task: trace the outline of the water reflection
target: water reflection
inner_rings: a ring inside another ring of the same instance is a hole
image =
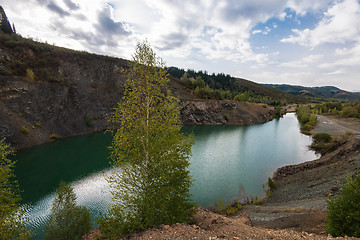
[[[311,142],[311,138],[300,133],[298,122],[294,114],[287,114],[284,118],[260,125],[250,126],[187,126],[183,127],[183,132],[194,132],[196,144],[192,148],[192,154],[190,172],[194,180],[191,190],[193,200],[198,204],[206,207],[221,199],[225,202],[230,201],[234,198],[260,198],[264,196],[263,185],[278,167],[291,164],[295,164],[317,158],[315,154],[306,148]],[[104,176],[110,174],[107,147],[111,141],[111,134],[92,134],[63,140],[36,148],[20,151],[16,157],[19,163],[16,170],[20,185],[24,190],[24,201],[30,221],[29,226],[39,234],[35,239],[42,239],[42,230],[50,212],[52,200],[55,196],[54,192],[60,181],[64,180],[71,183],[78,198],[78,204],[89,208],[94,219],[98,218],[101,212],[105,213],[111,203],[111,196],[109,186]]]

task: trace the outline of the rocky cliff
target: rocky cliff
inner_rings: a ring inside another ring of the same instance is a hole
[[[231,101],[203,100],[183,100],[181,103],[182,108],[181,111],[181,119],[184,124],[208,124],[215,125],[219,124],[242,125],[250,125],[262,123],[266,122],[271,120],[271,116],[269,113],[269,109],[262,104],[256,104],[247,102]]]
[[[123,86],[125,82],[121,69],[127,67],[128,61],[120,59],[69,50],[18,38],[0,36],[2,38],[0,44],[0,138],[5,138],[17,148],[21,148],[33,146],[48,142],[58,137],[63,137],[100,131],[111,127],[105,117],[112,111],[123,94]],[[181,120],[186,124],[251,124],[260,123],[270,120],[270,109],[257,104],[223,101],[217,101],[195,100],[190,90],[174,79],[169,82],[169,88],[173,91],[174,95],[182,100]]]

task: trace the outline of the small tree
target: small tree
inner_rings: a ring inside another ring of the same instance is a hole
[[[0,30],[5,33],[10,34],[14,33],[13,32],[13,30],[10,24],[10,22],[9,22],[4,10],[1,5],[0,8]]]
[[[5,138],[0,141],[0,239],[28,239],[31,237],[30,233],[26,228],[24,224],[25,219],[23,213],[19,208],[19,204],[18,204],[21,199],[19,194],[18,183],[13,178],[15,177],[13,167],[14,169],[15,162],[7,158],[10,154],[14,153],[10,149],[8,144],[5,144]]]
[[[328,213],[326,217],[327,226],[327,230],[331,235],[336,237],[345,235],[355,237],[360,237],[360,174],[358,173],[350,177],[348,175],[347,180],[342,186],[339,196],[333,197],[327,200],[328,204]]]
[[[112,187],[112,194],[114,205],[107,216],[99,220],[102,232],[106,237],[115,238],[128,233],[146,229],[163,224],[171,224],[188,221],[194,213],[194,206],[190,201],[189,189],[192,182],[188,169],[189,165],[188,159],[191,153],[191,147],[193,143],[193,138],[180,133],[179,108],[178,100],[171,95],[167,88],[168,79],[162,61],[158,59],[147,41],[138,44],[133,59],[133,63],[127,72],[127,81],[123,100],[119,103],[112,120],[120,126],[116,132],[110,149],[112,162],[118,169],[108,180]]]
[[[91,217],[90,213],[88,209],[84,207],[76,205],[76,196],[71,186],[65,182],[61,182],[57,190],[57,196],[54,201],[52,207],[50,216],[46,226],[45,227],[45,240],[77,240],[82,238],[82,236],[89,232],[92,228]]]

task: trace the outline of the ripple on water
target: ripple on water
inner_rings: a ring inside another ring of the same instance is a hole
[[[100,172],[94,173],[82,179],[72,182],[71,184],[77,197],[77,204],[86,207],[90,210],[93,220],[101,216],[99,215],[106,212],[111,204],[112,204],[109,184],[106,180],[106,176],[110,176],[111,170],[105,170]],[[42,239],[44,235],[44,227],[49,218],[53,201],[56,196],[55,191],[40,200],[34,204],[26,204],[21,207],[25,210],[25,215],[28,219],[27,226],[36,236],[31,239]]]

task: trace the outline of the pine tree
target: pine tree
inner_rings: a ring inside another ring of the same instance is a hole
[[[0,7],[0,30],[5,33],[10,34],[14,33],[13,32],[13,31],[3,8],[2,7],[1,5]]]
[[[92,228],[91,217],[89,210],[84,207],[76,205],[76,196],[71,186],[65,182],[61,182],[57,190],[57,196],[54,201],[52,207],[50,216],[48,221],[45,227],[45,240],[78,240],[82,238],[82,236],[89,232]]]
[[[114,205],[107,216],[99,220],[102,232],[106,237],[115,238],[132,232],[146,229],[163,224],[173,224],[177,222],[186,222],[191,218],[194,212],[194,206],[190,200],[189,189],[192,183],[188,168],[193,140],[192,136],[186,136],[180,132],[181,127],[179,119],[179,106],[178,101],[167,89],[167,75],[162,61],[155,54],[147,41],[138,44],[133,59],[133,64],[129,66],[127,73],[128,80],[125,86],[123,101],[119,103],[112,120],[120,126],[116,131],[110,148],[112,163],[118,170],[108,179],[113,189],[112,194]]]
[[[31,237],[30,232],[26,228],[24,224],[25,219],[23,213],[20,209],[18,204],[21,199],[20,197],[18,183],[13,178],[15,177],[13,167],[14,169],[15,162],[9,159],[8,160],[8,156],[13,153],[9,148],[9,144],[5,144],[5,139],[0,140],[0,239],[21,239],[19,240],[28,239]]]

